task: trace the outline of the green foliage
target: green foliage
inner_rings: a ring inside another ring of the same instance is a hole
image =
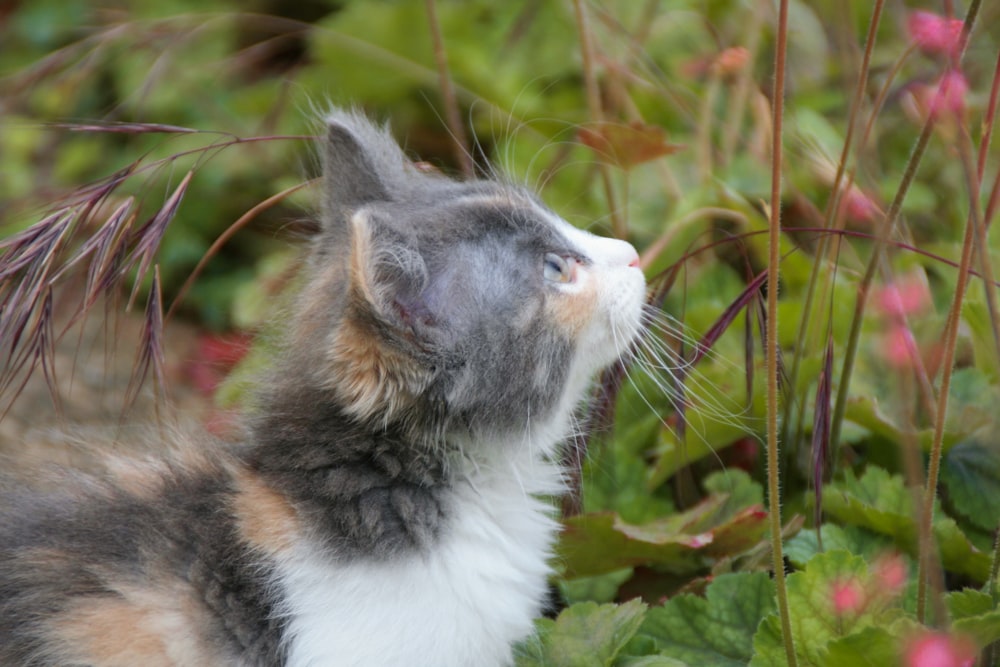
[[[952,623],[952,627],[955,631],[972,637],[979,645],[984,646],[1000,640],[1000,610],[996,609],[994,602],[988,594],[972,589],[966,589],[946,594],[945,600]]]
[[[892,537],[900,547],[915,553],[918,535],[913,502],[913,490],[905,487],[902,477],[870,465],[859,479],[848,473],[843,481],[828,485],[824,492],[824,511],[837,520]],[[987,554],[979,552],[953,519],[944,515],[939,508],[933,526],[934,535],[943,563],[949,570],[973,577],[979,581],[987,580],[991,560]]]
[[[707,587],[704,598],[689,594],[678,595],[648,612],[639,633],[653,639],[657,649],[666,655],[682,660],[687,664],[708,667],[735,667],[746,665],[752,656],[752,639],[761,620],[775,611],[774,590],[773,583],[766,573],[744,573],[720,575]]]
[[[842,526],[825,522],[821,527],[822,549],[815,530],[802,531],[786,544],[785,555],[796,567],[801,568],[814,556],[826,550],[843,550],[863,557],[869,563],[873,562],[877,557],[890,551],[893,546],[892,540],[877,533],[852,525]]]
[[[637,631],[642,623],[646,606],[637,600],[620,605],[588,603],[577,604],[565,610],[554,620],[539,620],[537,636],[520,646],[517,663],[521,667],[610,667],[616,663],[615,659]]]
[[[899,654],[899,641],[887,630],[881,627],[869,626],[859,631],[832,641],[826,647],[826,653],[822,663],[828,667],[881,667],[897,663]]]
[[[878,585],[863,559],[841,550],[833,550],[816,556],[807,563],[804,569],[789,576],[787,581],[790,607],[793,615],[793,640],[802,665],[824,665],[829,644],[886,620],[886,614],[893,601],[890,597],[877,595]],[[765,619],[754,639],[755,658],[748,663],[753,667],[765,667],[785,664],[784,650],[780,637],[780,626],[775,613]],[[838,588],[858,598],[838,608],[836,601]]]
[[[976,527],[988,531],[996,527],[995,517],[1000,516],[1000,497],[996,492],[1000,487],[1000,449],[994,444],[995,440],[983,438],[970,439],[959,443],[949,450],[943,460],[942,479],[948,492],[948,499],[962,517]]]
[[[740,471],[713,474],[706,478],[705,487],[710,494],[693,508],[659,519],[639,524],[629,523],[615,512],[600,512],[584,514],[566,519],[559,547],[559,561],[567,578],[590,577],[616,571],[626,567],[647,566],[664,573],[687,575],[706,570],[718,559],[738,555],[756,546],[763,538],[766,516],[761,506],[763,494],[759,484]]]

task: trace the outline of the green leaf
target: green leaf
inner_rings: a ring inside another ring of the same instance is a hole
[[[847,470],[845,480],[828,485],[824,493],[824,511],[830,516],[842,522],[859,526],[892,537],[898,546],[912,554],[916,553],[918,529],[912,504],[912,492],[905,487],[902,478],[870,465],[860,479]],[[933,525],[934,536],[945,567],[950,571],[967,575],[984,582],[988,576],[990,564],[988,555],[976,549],[954,521],[946,516],[938,508]]]
[[[833,524],[825,524],[820,528],[824,550],[820,550],[815,530],[802,530],[786,543],[785,556],[797,567],[802,568],[813,556],[824,551],[840,549],[862,556],[870,563],[878,556],[893,548],[893,542],[887,537],[856,526],[841,526]]]
[[[591,601],[600,603],[613,601],[616,597],[621,586],[633,576],[633,568],[624,568],[624,569],[593,577],[584,577],[559,582],[559,587],[563,597],[569,604],[580,602]]]
[[[766,514],[760,506],[752,506],[727,517],[724,513],[728,497],[711,496],[686,512],[639,525],[627,523],[616,513],[600,513],[579,515],[565,520],[558,550],[565,577],[572,578],[597,575],[632,566],[645,565],[676,574],[689,574],[707,567],[719,557],[740,553],[754,546],[762,539],[765,529]]]
[[[753,426],[759,421],[762,402],[755,400],[749,411],[746,406],[745,391],[729,380],[728,384],[720,378],[714,377],[720,372],[715,367],[700,368],[697,389],[689,392],[688,399],[692,402],[685,410],[686,427],[684,441],[680,440],[676,431],[671,427],[662,427],[657,445],[658,458],[649,474],[649,485],[654,488],[664,483],[680,469],[703,458],[714,455],[749,434],[754,433]],[[724,371],[731,376],[733,371],[730,365],[724,365]],[[722,411],[728,411],[731,416],[721,417]]]
[[[856,396],[849,399],[846,405],[845,415],[846,419],[891,442],[904,442],[912,440],[916,440],[924,450],[929,450],[933,439],[933,432],[929,428],[914,432],[901,427],[891,417],[881,410],[879,403],[876,399],[868,396]],[[946,449],[949,443],[946,436]]]
[[[941,478],[948,491],[948,498],[954,509],[978,528],[988,531],[994,530],[1000,517],[1000,450],[988,444],[989,440],[983,440],[975,436],[952,447],[944,457],[941,472]]]
[[[703,487],[711,494],[728,496],[726,510],[732,515],[748,507],[756,505],[763,506],[764,498],[762,485],[756,481],[746,472],[736,468],[710,473],[703,481]]]
[[[584,473],[584,506],[588,512],[611,511],[617,512],[628,522],[640,523],[653,520],[674,512],[673,504],[661,494],[651,494],[646,485],[647,466],[641,457],[619,449],[619,443],[615,443],[589,461]]]
[[[637,631],[642,623],[647,606],[640,601],[634,600],[620,605],[588,603],[576,604],[564,610],[555,621],[543,620],[538,622],[538,635],[516,648],[516,666],[521,667],[610,667],[618,654]]]
[[[945,597],[945,602],[952,620],[958,620],[981,615],[994,611],[994,606],[991,596],[984,592],[973,589],[967,588],[960,591],[949,592]]]
[[[641,656],[643,657],[627,658],[616,663],[616,667],[695,667],[679,660],[664,656]]]
[[[889,619],[896,602],[894,598],[882,594],[875,576],[870,572],[863,558],[842,550],[835,550],[819,554],[810,560],[803,571],[791,574],[787,579],[788,602],[792,621],[792,635],[799,663],[802,667],[824,665],[831,643]],[[770,667],[785,664],[785,653],[781,637],[780,622],[776,614],[771,614],[761,625],[753,639],[754,657],[750,663],[751,667]],[[857,603],[838,610],[835,604],[836,591],[846,586],[857,592]]]
[[[873,626],[833,641],[827,647],[827,653],[822,663],[826,667],[884,667],[897,664],[899,657],[899,643],[896,637],[884,628]]]
[[[952,622],[952,629],[957,632],[971,636],[982,647],[1000,639],[1000,610],[994,607],[991,596],[981,591],[973,589],[966,589],[946,594],[945,600]]]
[[[747,667],[787,667],[786,655],[782,640],[780,620],[777,614],[773,614],[764,618],[758,628],[753,638],[753,656]]]
[[[707,587],[704,598],[689,594],[677,595],[659,607],[649,610],[639,634],[651,637],[663,654],[700,667],[743,667],[751,657],[753,636],[761,620],[775,610],[774,585],[766,573],[737,573],[720,575]]]

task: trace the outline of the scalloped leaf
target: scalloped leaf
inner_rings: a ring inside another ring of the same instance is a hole
[[[996,641],[1000,640],[1000,609],[995,608],[991,596],[984,592],[973,589],[965,589],[949,593],[945,597],[945,601],[952,620],[951,628],[956,632],[970,636],[982,647]]]
[[[995,530],[1000,515],[1000,450],[988,441],[973,437],[958,443],[947,452],[942,461],[941,478],[947,490],[951,506],[973,525],[985,531]]]
[[[641,626],[647,606],[640,601],[633,600],[620,605],[611,604],[579,603],[564,609],[555,620],[543,619],[537,622],[537,635],[516,648],[516,666],[521,667],[610,667],[617,656]]]
[[[912,554],[916,553],[918,529],[912,504],[912,493],[905,486],[901,477],[892,475],[880,468],[870,465],[859,479],[848,470],[845,479],[827,486],[824,496],[824,512],[838,521],[862,527],[892,537],[898,546]],[[946,516],[938,508],[933,525],[933,531],[941,557],[946,569],[984,581],[988,576],[990,564],[988,555],[976,549],[954,520]]]
[[[863,558],[842,550],[834,550],[817,555],[809,561],[803,571],[792,573],[787,579],[788,602],[791,614],[793,639],[800,666],[824,666],[831,643],[884,622],[897,604],[895,597],[884,595],[875,576],[869,569]],[[774,613],[764,619],[753,639],[754,657],[749,663],[751,667],[783,667],[786,663],[778,615]],[[839,596],[842,591],[851,591],[850,599]]]
[[[785,555],[795,567],[802,568],[814,556],[825,551],[840,549],[862,556],[870,563],[878,556],[894,548],[894,544],[889,537],[855,526],[841,526],[833,524],[824,524],[821,528],[823,549],[820,549],[815,530],[802,530],[785,544]]]
[[[676,574],[689,574],[708,567],[716,558],[743,552],[759,543],[766,530],[766,513],[761,506],[755,505],[732,513],[726,509],[728,496],[713,495],[686,512],[639,525],[627,523],[616,513],[608,512],[579,515],[566,519],[558,548],[559,561],[567,578],[599,575],[628,567],[643,565]]]
[[[758,572],[720,575],[707,587],[704,598],[689,594],[678,595],[648,612],[639,633],[652,639],[661,653],[699,667],[744,667],[751,657],[753,636],[761,620],[776,609],[773,582],[767,574]]]
[[[824,667],[883,667],[897,664],[899,657],[899,640],[885,628],[872,626],[828,643],[827,653],[823,662]]]

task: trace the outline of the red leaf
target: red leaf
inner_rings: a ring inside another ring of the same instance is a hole
[[[601,156],[626,170],[641,163],[680,151],[684,147],[667,142],[665,132],[662,128],[637,122],[626,124],[603,123],[593,128],[581,128],[578,135],[581,142],[591,148]]]

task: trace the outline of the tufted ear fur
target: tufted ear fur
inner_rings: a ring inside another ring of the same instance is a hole
[[[361,209],[351,216],[347,306],[330,350],[335,389],[356,416],[368,418],[380,412],[387,418],[410,406],[433,379],[437,367],[441,329],[438,314],[432,312],[424,297],[431,278],[415,238],[397,228],[380,213],[369,209]]]
[[[323,202],[325,226],[343,225],[353,212],[368,203],[391,200],[402,190],[408,190],[407,183],[412,177],[407,171],[413,169],[386,127],[375,126],[370,120],[355,112],[336,109],[327,115],[325,142],[323,150]]]
[[[427,329],[436,319],[428,309],[422,297],[431,279],[416,239],[404,230],[400,230],[378,212],[361,209],[350,218],[351,238],[350,284],[354,307],[369,310],[387,332],[424,348],[429,342]]]

